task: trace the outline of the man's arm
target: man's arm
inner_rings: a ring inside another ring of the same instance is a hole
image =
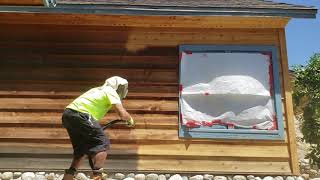
[[[113,107],[119,116],[121,120],[123,120],[127,122],[129,127],[133,127],[134,125],[134,121],[130,115],[123,106],[122,104],[114,104]]]

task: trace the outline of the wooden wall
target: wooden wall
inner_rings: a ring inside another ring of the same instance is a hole
[[[8,5],[23,6],[42,6],[44,5],[43,0],[0,0],[0,5]]]
[[[284,75],[287,71],[284,32],[282,28],[236,28],[220,29],[214,28],[124,27],[89,25],[70,25],[38,24],[26,25],[10,23],[2,24],[0,20],[0,149],[0,169],[53,169],[60,170],[68,167],[71,160],[72,149],[66,132],[61,125],[61,115],[63,108],[76,97],[91,87],[101,85],[106,78],[117,74],[129,80],[129,93],[124,105],[133,116],[137,123],[134,129],[117,126],[106,131],[111,140],[112,145],[105,168],[116,171],[136,171],[195,172],[228,173],[245,174],[249,173],[260,174],[297,174],[294,134],[291,120],[287,121],[290,111],[290,92],[282,89],[284,118],[286,126],[286,141],[236,140],[184,140],[178,138],[178,44],[237,44],[260,45],[274,45],[278,47],[281,83],[282,87],[290,88]],[[102,124],[117,117],[112,111],[102,120]],[[89,168],[86,162],[82,168]]]

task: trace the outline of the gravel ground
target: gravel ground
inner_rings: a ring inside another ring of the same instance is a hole
[[[238,175],[224,175],[226,176],[220,175],[216,176],[211,174],[195,175],[190,176],[186,175],[174,174],[157,174],[153,173],[149,174],[138,174],[132,173],[126,174],[118,172],[120,173],[103,174],[103,179],[106,180],[303,180],[307,178],[302,176],[270,176]],[[41,172],[0,172],[0,179],[5,180],[13,180],[11,179],[18,180],[63,180],[63,173]],[[81,173],[77,173],[74,179],[77,180],[90,180],[90,174],[86,174],[79,172]],[[312,178],[312,180],[320,180],[320,178]]]

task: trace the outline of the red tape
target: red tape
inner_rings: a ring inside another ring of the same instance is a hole
[[[187,120],[186,127],[191,128],[200,127],[201,125],[202,124],[194,120]]]
[[[269,66],[269,83],[270,89],[269,89],[271,97],[273,94],[273,69],[271,60],[270,59]]]
[[[182,59],[182,53],[179,53],[179,61],[183,60]]]
[[[179,86],[179,90],[181,93],[183,89],[183,85],[181,83]]]
[[[202,125],[205,126],[209,126],[209,127],[213,126],[214,123],[212,122],[202,121]]]
[[[192,51],[186,51],[184,52],[188,55],[192,55]]]
[[[269,57],[269,60],[273,59],[272,58],[272,52],[262,52],[261,54],[265,55]]]
[[[215,119],[217,120],[212,120],[212,123],[215,124],[221,124],[222,123],[220,119]]]
[[[278,129],[277,120],[275,115],[273,115],[273,122],[272,120],[273,125],[271,129],[269,130],[277,130]]]
[[[200,121],[190,120],[189,121],[190,123],[188,124],[192,125],[193,124],[197,126],[201,126],[199,125],[210,127],[214,125],[225,125],[234,126],[234,124],[232,123],[224,123],[219,119],[215,119],[217,120],[207,121],[201,121],[201,124]]]

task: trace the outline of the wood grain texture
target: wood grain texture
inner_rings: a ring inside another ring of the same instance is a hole
[[[53,112],[0,112],[0,123],[2,127],[33,127],[62,128],[61,117],[61,113]],[[135,127],[139,129],[173,129],[178,130],[178,115],[164,114],[133,114],[132,116],[136,123]],[[108,113],[99,123],[103,125],[112,120],[119,119],[119,116],[115,113]],[[109,128],[127,128],[122,124],[116,124]]]
[[[277,40],[275,35],[276,29],[271,28],[262,30],[250,29],[207,29],[207,31],[200,29],[191,29],[193,28],[173,30],[166,28],[155,29],[145,28],[133,28],[121,30],[117,29],[110,29],[109,27],[93,29],[89,26],[85,26],[80,29],[62,25],[63,29],[59,26],[52,25],[35,27],[34,26],[26,25],[22,27],[14,25],[6,25],[0,32],[4,36],[0,36],[0,40],[7,41],[14,39],[18,42],[35,42],[42,43],[46,42],[71,44],[72,43],[95,43],[99,44],[104,43],[121,44],[129,44],[157,46],[172,45],[186,43],[203,43],[205,44],[214,42],[217,43],[224,43],[229,42],[240,43],[247,41],[246,43],[256,43],[267,42],[271,43]],[[24,33],[22,34],[18,33],[18,29],[24,28]],[[204,34],[199,35],[199,31]],[[111,37],[110,34],[114,34]]]
[[[138,159],[132,159],[125,157],[127,159],[113,159],[109,158],[106,162],[104,168],[105,169],[111,172],[115,172],[119,171],[124,172],[129,172],[133,169],[138,171],[176,173],[189,173],[204,172],[216,174],[254,174],[286,175],[290,175],[290,167],[288,162],[269,162],[271,161],[263,162],[250,161],[228,160],[211,160],[173,159],[157,159],[157,155],[151,158],[142,156]],[[13,158],[4,157],[0,163],[0,168],[9,170],[16,169],[27,170],[36,169],[41,166],[43,170],[59,170],[63,167],[69,167],[70,160],[65,157],[59,158],[45,158],[11,157]],[[84,169],[90,169],[89,165],[85,163],[82,167]],[[46,163],[46,167],[42,165]],[[188,167],[184,165],[188,163]],[[190,171],[191,168],[194,171]]]
[[[41,110],[55,110],[62,111],[68,104],[72,102],[73,99],[58,99],[38,98],[2,98],[3,105],[0,105],[0,109],[5,110],[10,110],[8,109],[17,110],[21,109],[28,110],[32,110],[36,109]],[[178,106],[177,101],[154,100],[123,100],[124,107],[129,110],[157,111],[161,112],[162,111],[168,111],[177,112],[178,110]]]
[[[163,69],[178,68],[179,61],[178,60],[178,55],[174,56],[143,56],[115,55],[89,55],[81,54],[83,55],[71,54],[45,54],[47,55],[40,54],[20,53],[3,53],[2,55],[3,59],[1,63],[4,66],[36,66],[63,67],[68,67],[105,68],[135,68],[158,69]]]
[[[52,94],[69,91],[66,96],[73,92],[85,92],[91,88],[101,86],[104,82],[104,80],[79,81],[73,80],[69,80],[64,80],[0,80],[0,89],[4,91],[30,91],[38,92],[41,91],[48,92]],[[160,93],[178,93],[178,82],[171,83],[153,82],[132,82],[132,80],[129,84],[130,93],[155,93],[153,92]],[[25,84],[29,84],[31,86],[25,86]]]
[[[289,157],[288,150],[286,144],[281,144],[272,146],[266,145],[250,145],[228,144],[221,144],[217,143],[213,144],[209,144],[201,142],[192,142],[189,144],[182,142],[176,142],[164,144],[160,144],[153,142],[138,144],[112,144],[108,154],[114,156],[118,155],[120,156],[131,155],[135,155],[174,156],[187,157],[189,156],[193,158],[200,157],[222,157],[229,158],[227,157],[248,158],[264,158],[281,160],[286,161]],[[7,154],[17,153],[22,154],[34,154],[32,153],[41,154],[63,154],[68,155],[72,154],[72,146],[69,144],[46,144],[48,145],[33,143],[0,143],[0,153]]]
[[[69,137],[66,130],[62,128],[40,128],[34,127],[36,128],[22,127],[0,127],[1,133],[0,131],[1,139],[18,139],[27,141],[31,139],[36,139],[40,142],[45,143],[49,143],[51,139],[53,141],[58,140],[66,142],[69,140]],[[177,134],[178,130],[154,129],[131,129],[125,128],[127,129],[111,129],[105,132],[111,140],[122,141],[129,141],[133,142],[136,140],[164,140],[162,139],[175,141],[179,140]]]
[[[5,97],[12,98],[16,97],[23,98],[52,98],[56,99],[63,98],[69,98],[67,99],[75,98],[81,95],[81,92],[71,91],[57,91],[59,92],[51,91],[18,91],[14,90],[16,91],[0,91],[0,97]],[[177,100],[178,98],[178,93],[176,92],[171,92],[173,93],[167,92],[158,92],[154,93],[148,92],[143,93],[132,92],[128,93],[128,94],[126,98],[129,99],[156,99],[161,100],[159,99],[168,100]]]
[[[61,81],[65,79],[73,80],[78,81],[87,81],[91,80],[103,82],[105,81],[106,77],[110,77],[116,75],[125,78],[129,81],[140,82],[151,82],[174,83],[178,81],[178,72],[173,69],[135,69],[95,68],[77,68],[73,67],[65,68],[43,67],[2,67],[0,73],[0,79],[5,80],[9,79],[14,80],[56,80]]]
[[[283,28],[288,22],[289,18],[267,17],[254,17],[220,16],[203,16],[199,17],[187,16],[142,16],[110,15],[81,14],[70,14],[62,13],[58,14],[50,13],[0,13],[0,24],[45,24],[68,25],[72,25],[76,26],[81,25],[99,25],[103,26],[138,27],[169,27],[176,28],[174,27],[197,28]],[[27,18],[29,21],[25,21]]]
[[[284,29],[279,29],[279,33],[280,53],[281,60],[283,72],[282,76],[283,78],[282,84],[283,88],[285,101],[284,101],[286,116],[287,122],[286,120],[289,138],[289,143],[290,157],[290,162],[293,174],[298,175],[300,174],[297,152],[296,135],[295,131],[294,118],[293,110],[292,95],[291,81],[289,75],[286,45],[285,33]]]
[[[0,5],[9,5],[24,6],[29,6],[27,5],[31,6],[29,5],[34,6],[39,6],[44,5],[42,0],[0,0]]]
[[[212,139],[180,139],[178,136],[178,129],[148,129],[144,128],[140,129],[117,128],[115,129],[110,129],[106,131],[112,143],[135,143],[140,144],[153,142],[164,143],[172,143],[176,142],[185,141],[189,144],[193,142],[193,141],[198,142],[214,143],[231,144],[259,145],[264,144],[264,145],[285,144],[287,143],[287,138],[285,132],[285,141],[269,140],[262,141],[260,140],[234,140]],[[1,136],[0,141],[3,142],[19,142],[23,141],[32,143],[32,142],[53,144],[58,143],[69,143],[69,138],[67,133],[65,129],[61,128],[35,127],[0,127],[1,132],[0,133]]]
[[[65,54],[72,52],[75,54],[92,55],[102,55],[106,54],[115,55],[134,55],[157,56],[161,55],[168,56],[173,56],[177,55],[178,51],[177,46],[172,44],[170,45],[161,45],[139,44],[112,43],[97,42],[83,43],[72,43],[39,42],[35,43],[26,41],[22,41],[20,42],[0,42],[0,52],[7,53],[17,52],[18,53],[26,53],[31,52],[35,53],[56,54],[58,53]]]
[[[0,32],[4,36],[0,36],[0,101],[0,157],[14,160],[6,166],[0,162],[0,168],[10,168],[33,169],[49,163],[48,169],[63,169],[69,166],[72,151],[69,138],[66,131],[61,124],[61,114],[66,105],[83,92],[93,87],[100,86],[108,76],[119,75],[129,79],[129,94],[124,104],[137,123],[135,128],[129,129],[121,125],[116,125],[106,131],[112,144],[106,168],[110,170],[135,171],[178,171],[185,172],[246,173],[291,174],[288,136],[285,132],[285,141],[266,140],[182,139],[178,138],[178,106],[179,64],[178,45],[183,44],[255,44],[280,46],[277,25],[265,26],[271,20],[260,18],[235,21],[222,18],[217,19],[226,21],[222,27],[216,28],[213,21],[197,26],[201,21],[213,19],[205,17],[201,20],[185,17],[169,20],[168,27],[159,27],[164,20],[150,17],[143,20],[151,21],[145,24],[131,21],[137,17],[59,15],[65,19],[52,23],[57,18],[47,14],[36,16],[32,14],[0,14],[0,24],[4,25]],[[110,112],[100,123],[103,124],[118,117],[114,112]],[[185,26],[177,20],[183,18],[185,22],[194,24]],[[284,23],[285,19],[273,19],[275,23]],[[23,21],[26,17],[33,21],[28,25]],[[24,163],[18,164],[13,163],[18,158]],[[53,21],[48,22],[43,21],[50,17]],[[117,17],[120,24],[114,24]],[[287,118],[285,110],[283,119]],[[284,71],[279,71],[281,77]],[[241,28],[239,22],[244,23]]]

